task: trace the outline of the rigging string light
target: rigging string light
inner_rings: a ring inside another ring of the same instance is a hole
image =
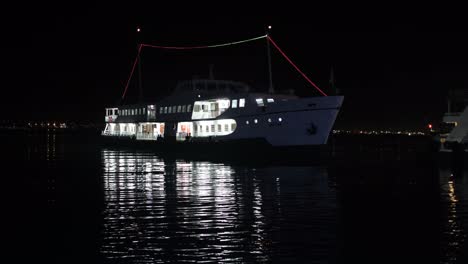
[[[121,98],[123,100],[126,94],[128,87],[130,81],[134,72],[136,66],[139,58],[140,56],[141,50],[143,46],[142,44],[139,44],[137,55],[135,60],[129,77],[126,83],[125,89],[123,94]]]
[[[239,41],[212,45],[200,46],[188,46],[184,47],[168,46],[163,46],[144,44],[139,44],[139,46],[136,58],[133,65],[130,75],[126,83],[126,85],[123,94],[121,98],[123,100],[126,94],[128,87],[129,84],[134,72],[135,68],[140,57],[140,54],[143,47],[146,47],[162,49],[184,50],[214,48],[235,45],[240,44],[265,38],[267,37],[267,35],[263,35],[258,37],[257,37]]]
[[[122,97],[122,101],[126,94],[129,84],[134,72],[135,68],[140,57],[140,54],[143,47],[147,47],[161,49],[185,50],[201,49],[222,47],[240,44],[261,39],[266,38],[272,43],[275,47],[285,58],[304,78],[321,93],[325,96],[328,96],[319,88],[299,69],[268,35],[264,35],[257,37],[239,41],[220,44],[201,46],[188,46],[184,47],[170,46],[162,46],[146,44],[139,44],[137,55],[135,60],[129,77],[126,84]]]
[[[279,47],[273,40],[270,36],[267,36],[267,38],[281,54],[305,79],[323,95],[326,96],[328,95],[326,94],[316,85],[298,68],[291,60]]]

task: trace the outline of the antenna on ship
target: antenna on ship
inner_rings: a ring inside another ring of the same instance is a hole
[[[268,66],[269,72],[269,87],[268,92],[271,94],[275,93],[274,92],[274,90],[272,78],[272,74],[271,57],[270,46],[270,42],[268,38],[271,28],[272,28],[271,25],[268,25],[266,30],[266,34],[267,38],[266,37],[267,47]]]
[[[210,80],[214,80],[214,74],[213,70],[214,66],[215,65],[211,64],[209,66],[209,78]]]
[[[138,103],[142,103],[143,99],[143,94],[141,72],[141,58],[140,53],[139,51],[137,56],[138,66],[138,86],[139,90]],[[142,45],[139,37],[140,36],[141,28],[138,26],[136,30],[137,31],[136,35],[137,45],[137,51],[140,50],[140,45]]]
[[[330,77],[329,82],[331,90],[336,94],[334,95],[338,95],[339,94],[339,90],[336,88],[336,84],[334,72],[333,65],[330,70]]]

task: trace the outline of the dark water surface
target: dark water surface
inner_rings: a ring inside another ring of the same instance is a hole
[[[453,170],[448,164],[425,157],[420,159],[383,161],[379,160],[342,159],[338,162],[325,162],[319,165],[250,164],[188,160],[156,156],[150,152],[106,147],[97,144],[94,137],[85,134],[71,135],[41,134],[37,135],[1,135],[4,160],[22,182],[21,188],[9,192],[19,204],[10,213],[18,216],[12,243],[20,248],[15,263],[28,262],[45,258],[48,263],[158,263],[162,262],[183,263],[187,262],[208,263],[230,262],[325,263],[468,263],[468,176],[466,170]]]

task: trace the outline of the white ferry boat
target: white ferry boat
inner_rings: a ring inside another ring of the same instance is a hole
[[[343,96],[328,96],[300,98],[296,96],[283,94],[251,93],[249,87],[245,84],[237,82],[214,80],[195,80],[180,83],[173,94],[152,104],[140,104],[106,108],[105,120],[106,124],[102,136],[131,139],[138,141],[179,142],[201,142],[258,141],[262,141],[273,147],[314,146],[326,144],[343,100]]]
[[[299,97],[289,94],[274,93],[271,78],[271,64],[270,68],[270,85],[268,93],[252,92],[247,84],[232,81],[208,79],[201,79],[186,81],[179,83],[172,94],[153,103],[126,105],[106,108],[105,120],[106,124],[102,134],[105,138],[117,142],[130,142],[134,144],[155,146],[154,150],[178,150],[204,152],[214,147],[218,150],[227,146],[241,149],[244,154],[247,146],[251,152],[261,148],[269,150],[277,149],[302,150],[326,145],[330,133],[343,101],[343,96],[328,96],[307,78],[268,35],[243,41],[195,48],[207,48],[238,44],[265,38],[268,44],[268,58],[270,63],[269,43],[271,43],[301,75],[324,95],[316,97]],[[137,58],[132,70],[132,74],[142,47],[186,49],[186,47],[168,47],[140,44]]]

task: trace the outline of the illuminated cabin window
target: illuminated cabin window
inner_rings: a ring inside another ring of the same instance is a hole
[[[192,108],[192,105],[191,104],[187,106],[187,112],[191,112]]]
[[[280,116],[278,119],[279,122],[282,122],[282,118]]]
[[[181,111],[185,113],[186,111],[186,105],[182,105],[182,110]]]
[[[213,100],[197,101],[194,104],[194,109],[192,115],[192,119],[196,120],[197,119],[203,119],[216,118],[228,109],[230,105],[230,100],[228,99],[211,99]]]
[[[274,103],[274,99],[272,98],[268,98],[267,101],[269,103]]]
[[[177,113],[180,113],[182,109],[182,108],[179,104],[177,107]]]
[[[161,115],[163,112],[164,108],[162,107],[160,107],[159,111]]]
[[[246,122],[247,126],[249,123],[248,119]]]
[[[254,119],[254,123],[258,123],[258,120],[256,119]]]
[[[153,105],[149,105],[148,108],[148,113],[147,111],[148,118],[153,119],[157,118],[156,117],[156,110],[157,108]],[[143,111],[145,109],[142,109],[142,113]]]
[[[176,106],[172,106],[172,113],[176,113]]]
[[[242,107],[240,108],[245,107],[245,98],[241,98],[240,100],[239,98],[239,107]]]
[[[231,105],[232,103],[232,108],[237,108],[237,101],[238,103],[237,99],[233,99]]]
[[[186,133],[191,133],[190,136],[193,137],[209,137],[224,136],[233,133],[237,125],[235,120],[231,119],[220,119],[216,120],[205,120],[186,122],[178,122],[177,139],[182,141],[188,134]]]
[[[256,101],[257,105],[261,107],[262,106],[264,106],[264,103],[263,98],[257,98]]]

